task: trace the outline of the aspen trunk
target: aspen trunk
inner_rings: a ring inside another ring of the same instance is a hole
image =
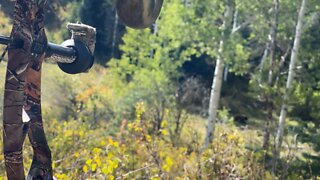
[[[114,27],[113,32],[112,47],[112,58],[115,58],[115,51],[117,38],[117,34],[119,19],[117,13],[115,13]]]
[[[214,138],[215,127],[217,115],[217,111],[218,109],[221,91],[224,66],[224,64],[221,55],[220,56],[217,60],[213,81],[210,98],[209,111],[208,109],[209,116],[207,121],[206,132],[205,141],[203,146],[206,147],[211,143]],[[221,41],[219,51],[221,52],[223,49],[223,41]]]
[[[229,0],[224,15],[223,25],[223,29],[219,46],[218,54],[213,81],[210,97],[209,108],[208,110],[209,116],[207,120],[206,130],[206,134],[203,146],[203,148],[206,148],[211,143],[214,138],[215,126],[216,124],[217,112],[219,105],[222,83],[223,79],[224,63],[223,55],[224,49],[224,44],[226,39],[229,38],[233,31],[233,25],[232,21],[233,19],[233,15],[236,13],[235,8],[235,1],[233,0]]]
[[[294,44],[291,55],[290,62],[289,72],[286,85],[286,90],[284,95],[283,102],[279,119],[279,124],[276,136],[276,140],[275,145],[276,151],[278,154],[281,147],[281,146],[283,138],[283,134],[287,112],[288,105],[287,102],[289,98],[294,76],[295,74],[295,66],[297,59],[300,43],[302,31],[303,23],[305,13],[306,1],[308,0],[302,0],[302,2],[301,6],[297,23],[295,37]]]
[[[274,76],[273,77],[274,64],[276,60],[275,54],[276,50],[275,48],[277,39],[278,25],[279,4],[279,0],[274,0],[273,17],[274,17],[273,24],[270,29],[270,34],[271,38],[270,43],[268,43],[264,56],[265,59],[268,54],[268,50],[270,49],[270,53],[271,57],[269,65],[268,82],[268,86],[271,88],[273,84],[273,80]],[[270,138],[271,126],[273,119],[273,105],[272,100],[269,93],[268,92],[266,99],[266,111],[267,109],[266,123],[264,135],[263,146],[262,146],[265,150],[269,150]]]

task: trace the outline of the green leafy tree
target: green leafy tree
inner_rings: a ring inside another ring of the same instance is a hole
[[[166,108],[173,104],[174,96],[179,78],[181,75],[177,70],[182,66],[184,62],[189,60],[191,56],[197,53],[192,34],[195,27],[192,23],[194,15],[192,10],[183,4],[178,0],[172,0],[164,2],[164,8],[159,19],[153,29],[138,30],[128,29],[123,38],[124,43],[121,47],[123,54],[120,59],[114,59],[109,64],[113,74],[121,80],[118,84],[123,97],[122,101],[127,105],[128,112],[132,112],[133,106],[137,101],[145,101],[153,108],[155,121],[155,129],[159,130]]]

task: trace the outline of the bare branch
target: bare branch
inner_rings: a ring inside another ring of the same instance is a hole
[[[153,164],[147,166],[134,170],[135,171],[131,171],[126,174],[119,176],[121,177],[116,178],[116,180],[119,180],[132,174],[138,172],[149,168],[155,165]]]
[[[249,18],[244,22],[238,26],[233,29],[231,34],[233,34],[237,32],[243,28],[249,25],[254,21],[257,19],[255,15],[254,15]]]

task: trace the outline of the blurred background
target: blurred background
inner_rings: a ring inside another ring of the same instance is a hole
[[[46,133],[53,156],[53,167],[57,179],[316,179],[320,177],[320,60],[320,2],[316,0],[295,0],[240,0],[164,0],[164,5],[158,21],[151,27],[143,30],[127,29],[116,14],[115,2],[111,0],[48,0],[46,14],[46,30],[49,41],[60,44],[71,36],[65,27],[68,22],[81,22],[97,28],[97,40],[94,67],[87,73],[76,75],[64,74],[54,63],[44,62],[42,80],[42,108]],[[0,0],[0,35],[10,35],[14,1],[9,0]],[[32,150],[27,139],[24,149],[25,167],[27,172],[32,159]],[[291,87],[286,86],[289,74],[289,66],[293,59],[293,52],[298,52],[293,69],[295,73]],[[3,88],[7,56],[0,66],[0,98],[3,102]],[[279,117],[282,105],[287,105],[286,123],[279,126]],[[277,133],[283,127],[282,147],[277,149]],[[3,156],[0,156],[0,179],[5,179]],[[302,24],[300,35],[295,31],[299,20]],[[294,41],[300,38],[300,47],[294,47]],[[206,124],[216,127],[212,131],[206,128]],[[210,118],[216,120],[215,124],[207,124]],[[297,18],[303,6],[304,16]],[[217,83],[221,83],[221,93],[217,88]],[[212,91],[213,79],[217,82]],[[209,111],[217,107],[217,113]],[[207,144],[205,138],[210,139]]]

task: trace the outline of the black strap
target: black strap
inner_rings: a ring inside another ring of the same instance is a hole
[[[0,58],[0,63],[1,63],[8,51],[8,46],[6,46],[6,47]]]

